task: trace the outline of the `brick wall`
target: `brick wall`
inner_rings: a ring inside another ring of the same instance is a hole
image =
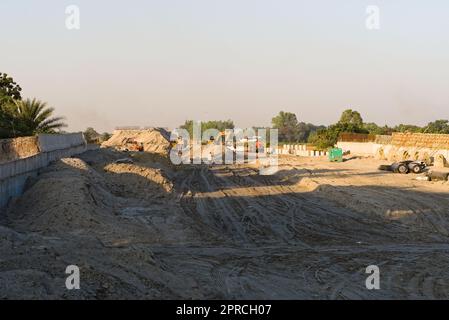
[[[434,149],[444,149],[449,150],[449,135],[445,134],[435,134],[413,133],[393,133],[391,144],[394,146],[399,147],[427,148]]]
[[[0,140],[0,163],[3,163],[20,159],[32,156],[39,153],[39,148],[38,144],[37,137],[21,137],[23,138],[8,139],[4,139]]]

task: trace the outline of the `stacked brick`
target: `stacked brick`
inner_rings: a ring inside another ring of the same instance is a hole
[[[449,150],[449,134],[436,134],[414,133],[393,133],[392,138],[391,144],[398,147],[428,148],[437,150],[444,149]]]
[[[23,138],[8,139],[4,139],[0,140],[0,163],[12,161],[28,157],[35,155],[39,153],[39,148],[38,144],[37,137],[21,137]]]

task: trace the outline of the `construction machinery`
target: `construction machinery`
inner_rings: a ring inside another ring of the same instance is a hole
[[[408,161],[404,161],[396,162],[390,165],[383,165],[379,166],[379,170],[390,171],[395,172],[393,173],[407,174],[411,172],[417,174],[422,173],[426,168],[427,167],[425,163],[420,161],[416,161],[406,160]]]
[[[139,143],[135,140],[131,138],[128,138],[125,143],[125,147],[124,147],[123,151],[127,151],[142,152],[144,151],[144,147],[143,143]]]

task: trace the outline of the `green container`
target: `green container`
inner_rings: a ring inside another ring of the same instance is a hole
[[[340,148],[331,148],[333,149],[329,149],[329,161],[334,162],[343,162],[343,150]]]

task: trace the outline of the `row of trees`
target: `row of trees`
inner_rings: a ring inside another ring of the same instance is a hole
[[[412,125],[401,124],[393,127],[386,126],[379,126],[374,123],[365,123],[360,113],[356,110],[348,109],[342,113],[338,122],[329,126],[316,125],[298,121],[297,116],[293,113],[281,111],[279,114],[272,118],[272,128],[278,129],[279,143],[310,143],[323,150],[332,147],[336,144],[341,133],[354,133],[384,135],[390,135],[394,132],[428,133],[449,134],[449,120],[436,120],[423,127]],[[235,127],[233,121],[228,120],[226,121],[212,121],[202,122],[202,132],[210,128],[214,128],[223,131],[226,129],[232,129]],[[186,129],[192,137],[193,125],[193,121],[190,120],[180,127]]]
[[[201,122],[201,129],[202,133],[209,129],[216,129],[221,132],[226,130],[227,129],[234,129],[235,127],[234,122],[231,120],[227,120],[223,121],[209,121]],[[193,123],[195,123],[191,120],[187,120],[184,124],[180,126],[180,129],[184,129],[188,131],[191,137],[193,136]]]
[[[60,130],[67,125],[63,121],[64,117],[53,117],[54,112],[54,108],[48,107],[45,103],[35,99],[27,99],[23,100],[21,94],[22,88],[10,77],[6,74],[0,72],[0,138],[11,138],[23,136],[29,136],[41,133],[54,133]]]
[[[339,135],[344,132],[347,133],[358,133],[382,135],[390,135],[394,132],[429,133],[442,134],[449,134],[449,120],[436,120],[423,127],[412,125],[401,124],[394,127],[384,126],[379,126],[374,123],[364,123],[362,117],[359,112],[351,109],[348,109],[343,112],[338,122],[323,129],[319,130],[310,136],[308,142],[321,149],[325,149],[333,146],[337,143]]]
[[[298,121],[295,114],[286,112],[281,112],[272,120],[273,128],[280,130],[279,131],[279,140],[282,142],[307,142],[310,135],[320,129],[324,129],[326,126],[316,126],[312,124]],[[221,132],[225,131],[227,129],[234,129],[235,127],[233,120],[227,120],[223,121],[219,120],[217,121],[209,121],[201,122],[201,127],[202,133],[208,129],[216,129]],[[182,129],[186,129],[192,137],[193,133],[193,120],[187,120],[184,124],[179,127]],[[267,135],[270,128],[264,128],[267,129]],[[254,129],[258,129],[255,126]]]
[[[97,132],[94,128],[90,127],[88,127],[83,133],[87,143],[92,144],[100,144],[110,139],[112,134],[105,132],[101,134]]]
[[[316,146],[317,148],[321,149],[325,149],[333,146],[337,143],[339,135],[344,132],[353,133],[363,133],[367,134],[371,132],[364,126],[362,117],[358,111],[353,111],[352,109],[348,109],[343,112],[338,122],[325,128],[319,130],[315,133],[309,138],[309,142]]]
[[[279,142],[284,143],[302,143],[309,142],[322,149],[334,146],[342,132],[354,133],[379,134],[389,135],[393,132],[415,132],[449,134],[449,120],[436,120],[423,127],[403,124],[394,127],[380,126],[374,123],[364,123],[362,116],[358,111],[348,109],[343,112],[338,122],[327,127],[298,121],[297,116],[293,113],[282,111],[272,119],[272,127],[279,130]],[[0,138],[11,138],[21,136],[29,136],[41,133],[56,133],[66,126],[63,117],[54,117],[54,108],[48,107],[45,103],[35,99],[22,99],[21,88],[8,74],[0,73]],[[224,121],[208,121],[202,123],[202,131],[212,128],[222,131],[229,129],[234,129],[235,125],[231,119]],[[110,135],[106,133],[99,134],[92,128],[88,128],[85,132],[86,138],[91,142],[100,142],[109,139]],[[193,132],[193,121],[189,120],[180,127],[188,130],[191,136]]]
[[[279,114],[272,119],[272,126],[274,129],[278,129],[278,136],[280,142],[287,142],[294,143],[307,142],[311,136],[319,130],[326,128],[323,126],[317,126],[310,123],[299,122],[295,114],[293,113],[281,111]]]

